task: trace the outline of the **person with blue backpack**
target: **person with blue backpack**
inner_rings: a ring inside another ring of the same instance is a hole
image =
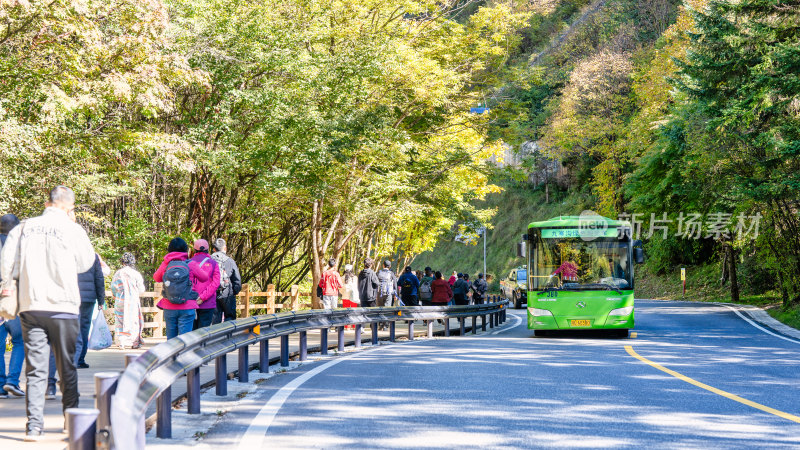
[[[196,284],[209,282],[209,273],[203,270],[197,262],[189,260],[189,246],[183,238],[177,237],[170,241],[165,257],[153,277],[154,281],[163,283],[162,298],[156,305],[164,311],[164,317],[167,339],[192,331],[196,315],[198,293],[193,289]]]

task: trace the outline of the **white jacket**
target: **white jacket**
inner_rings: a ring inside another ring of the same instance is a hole
[[[45,311],[78,314],[81,300],[78,285],[78,274],[89,270],[95,262],[95,252],[86,232],[81,226],[73,222],[64,211],[53,207],[48,207],[41,216],[32,218],[15,227],[9,234],[0,254],[0,277],[4,280],[19,279],[19,304],[20,312],[31,311]],[[19,274],[12,273],[16,261],[19,265]],[[18,241],[22,232],[22,236],[18,251]]]

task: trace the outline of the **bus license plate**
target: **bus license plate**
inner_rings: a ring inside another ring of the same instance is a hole
[[[591,326],[591,321],[589,320],[570,320],[570,326],[575,327],[587,327]]]

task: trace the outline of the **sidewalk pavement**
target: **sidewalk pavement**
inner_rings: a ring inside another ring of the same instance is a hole
[[[12,397],[0,401],[0,447],[5,443],[10,444],[12,449],[49,450],[66,448],[66,434],[62,433],[63,419],[60,389],[55,400],[48,400],[45,404],[45,436],[40,442],[34,443],[23,442],[26,419],[25,399]],[[94,408],[94,374],[101,372],[122,371],[126,354],[141,354],[166,339],[145,338],[143,347],[137,350],[111,348],[99,351],[88,351],[86,361],[90,367],[86,369],[78,369],[79,378],[80,408]],[[211,361],[206,365],[201,367],[200,376],[201,385],[213,381],[215,377],[215,362]],[[186,394],[186,384],[179,380],[173,384],[172,392],[173,400],[177,399]],[[227,369],[231,374],[238,369],[238,352],[230,352],[227,358]],[[319,346],[319,330],[308,331],[309,353]],[[280,349],[280,339],[270,339],[270,353],[271,361],[277,359]],[[408,328],[405,321],[396,323],[396,337],[406,339],[408,335]],[[427,335],[427,328],[422,321],[415,321],[414,335],[418,337]],[[258,345],[251,345],[249,349],[249,361],[251,365],[258,362]],[[290,335],[290,353],[299,352],[298,333]],[[345,345],[352,345],[355,340],[355,331],[350,329],[345,332]],[[369,342],[371,338],[371,331],[368,325],[363,328],[362,342]],[[329,348],[334,348],[337,344],[336,333],[331,331],[328,335]],[[451,318],[450,325],[451,333],[458,334],[459,327],[458,320]],[[434,332],[442,332],[445,326],[434,322]],[[147,417],[155,413],[155,402],[151,402]],[[387,329],[379,333],[381,339],[388,339],[389,333]],[[20,385],[25,391],[25,368],[23,364],[23,374]],[[466,319],[465,328],[470,331],[471,319]],[[10,353],[6,351],[6,368]],[[476,325],[480,329],[480,318]]]

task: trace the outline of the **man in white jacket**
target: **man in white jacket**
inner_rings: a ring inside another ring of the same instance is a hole
[[[27,385],[26,392],[27,420],[26,441],[36,441],[41,439],[44,427],[43,415],[49,363],[50,343],[55,353],[56,364],[61,377],[63,409],[78,407],[79,399],[74,355],[79,332],[79,308],[81,300],[78,287],[78,274],[89,270],[95,262],[95,252],[85,230],[74,221],[74,192],[66,186],[58,186],[51,191],[43,215],[26,220],[10,232],[0,255],[0,277],[5,280],[18,279],[19,310],[26,352],[26,369]]]

